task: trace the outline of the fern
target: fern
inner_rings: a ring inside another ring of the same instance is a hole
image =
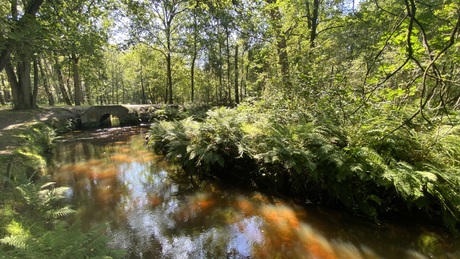
[[[52,219],[56,219],[68,216],[76,212],[76,211],[70,208],[70,206],[63,206],[65,207],[55,209],[51,209],[46,211],[46,218]]]
[[[0,238],[0,243],[11,246],[12,247],[20,249],[24,249],[27,248],[27,244],[30,238],[30,232],[24,228],[21,224],[13,220],[13,221],[6,226],[6,230],[8,234],[9,235],[5,237],[1,239]]]
[[[189,118],[181,121],[155,124],[151,130],[153,145],[169,158],[181,164],[187,172],[198,174],[218,174],[222,171],[248,175],[255,181],[260,181],[268,185],[271,190],[287,190],[290,194],[322,202],[337,202],[356,213],[377,219],[379,213],[394,210],[420,208],[427,212],[430,216],[444,218],[446,225],[455,226],[459,221],[460,208],[458,199],[460,175],[456,168],[460,166],[460,126],[440,125],[435,128],[416,118],[409,122],[404,121],[414,110],[396,110],[391,106],[384,111],[370,109],[368,114],[357,114],[351,123],[338,124],[336,119],[323,114],[316,118],[305,111],[299,111],[281,102],[278,107],[263,101],[253,105],[244,104],[234,109],[218,108],[207,112],[207,117],[199,122]]]
[[[23,249],[27,248],[27,243],[28,239],[27,237],[19,236],[7,236],[1,239],[0,238],[0,243],[19,249]]]
[[[3,250],[9,257],[28,258],[95,258],[101,256],[108,256],[115,258],[123,258],[124,252],[111,249],[107,246],[109,239],[103,234],[107,226],[101,225],[95,228],[91,228],[90,232],[82,233],[80,224],[75,224],[71,226],[59,219],[75,212],[70,206],[60,206],[60,201],[64,198],[68,188],[64,187],[55,187],[54,181],[40,186],[30,184],[17,187],[17,189],[22,196],[24,201],[28,207],[27,209],[34,221],[21,223],[13,220],[6,228],[8,234],[4,238],[0,239],[0,243],[11,248]],[[26,229],[26,225],[31,226]]]

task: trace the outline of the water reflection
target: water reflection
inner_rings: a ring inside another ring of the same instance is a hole
[[[424,258],[431,255],[437,258],[458,258],[458,240],[419,228],[405,228],[398,224],[378,226],[335,211],[312,207],[307,209],[285,200],[268,197],[263,194],[226,186],[218,182],[194,183],[160,158],[155,156],[143,145],[145,129],[125,129],[100,131],[71,135],[77,140],[60,142],[54,160],[55,179],[61,184],[72,186],[69,197],[78,211],[78,217],[89,225],[110,222],[108,232],[112,239],[110,245],[115,248],[121,248],[129,251],[128,258]]]

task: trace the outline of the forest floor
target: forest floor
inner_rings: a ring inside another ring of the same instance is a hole
[[[66,107],[46,107],[33,110],[16,111],[9,108],[0,107],[0,156],[5,155],[9,155],[18,147],[23,144],[19,140],[19,135],[32,124],[38,122],[42,122],[50,125],[57,119],[67,117],[71,114],[78,112],[83,108],[75,107]]]

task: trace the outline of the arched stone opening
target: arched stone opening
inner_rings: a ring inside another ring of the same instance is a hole
[[[108,113],[107,113],[103,115],[102,116],[99,121],[101,127],[119,127],[120,125],[120,118],[115,115]]]

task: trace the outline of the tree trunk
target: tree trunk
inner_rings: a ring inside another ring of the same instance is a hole
[[[219,84],[220,85],[216,84],[215,89],[215,104],[218,104],[219,103],[220,93],[221,81],[219,76]]]
[[[5,105],[5,103],[6,105],[5,100],[1,91],[0,92],[0,103],[1,105]]]
[[[278,59],[278,63],[281,67],[281,74],[283,82],[282,82],[284,87],[288,90],[291,89],[290,75],[289,60],[287,50],[287,43],[286,38],[283,33],[279,32],[277,36],[277,47]]]
[[[19,88],[19,83],[17,78],[13,67],[9,61],[5,66],[5,72],[6,72],[9,83],[10,84],[13,102],[18,99],[18,93],[17,93],[20,87]]]
[[[194,100],[195,82],[195,63],[197,58],[198,52],[198,48],[197,44],[198,34],[197,16],[196,11],[199,5],[199,1],[196,1],[195,6],[193,10],[193,50],[191,68],[191,101],[193,104]]]
[[[92,98],[92,94],[90,86],[91,85],[86,82],[89,82],[84,80],[84,85],[86,96],[87,103],[90,105],[92,105],[93,101]]]
[[[34,75],[33,86],[32,103],[36,104],[37,97],[38,93],[39,79],[39,73],[38,69],[37,60],[38,58],[36,57],[33,61],[33,69],[34,69],[33,73]]]
[[[219,61],[218,68],[219,86],[219,95],[218,102],[219,104],[223,104],[223,100],[222,92],[224,87],[223,84],[223,67],[222,46],[222,45],[219,39]]]
[[[122,103],[124,104],[126,103],[125,94],[125,87],[123,77],[121,82],[122,94]]]
[[[168,98],[168,102],[169,104],[173,104],[173,90],[172,73],[172,68],[171,55],[168,51],[167,58],[167,72],[168,90],[168,94],[169,92]]]
[[[30,109],[37,108],[36,104],[33,99],[31,79],[30,72],[31,74],[31,62],[28,56],[22,55],[21,59],[17,69],[18,73],[18,78],[20,89],[18,96],[18,102],[14,104],[15,109]]]
[[[310,47],[313,48],[315,47],[315,40],[317,36],[318,17],[319,11],[319,7],[320,1],[318,0],[314,0],[313,3],[313,12],[311,16],[311,21],[308,23],[311,25],[310,36]]]
[[[141,88],[142,100],[142,104],[146,104],[146,100],[145,87],[143,73],[143,66],[141,61],[140,68],[140,72]]]
[[[167,51],[166,55],[167,69],[167,81],[168,87],[167,85],[169,95],[168,96],[168,102],[169,104],[173,104],[173,90],[172,69],[172,59],[171,54],[172,50],[171,41],[172,34],[171,33],[171,19],[169,20],[168,20],[165,27],[166,31],[166,43]]]
[[[43,68],[43,66],[41,62],[41,59],[38,59],[38,65],[39,69],[43,82],[43,83],[47,97],[48,97],[48,103],[50,106],[54,106],[55,104],[54,96],[53,95],[50,89],[50,85],[49,84],[48,79]]]
[[[196,56],[197,58],[196,52],[194,52],[191,65],[191,101],[193,104],[194,100],[194,91],[195,79],[194,81],[195,73],[195,68]]]
[[[70,106],[72,105],[72,103],[65,88],[65,86],[61,68],[61,66],[59,63],[58,59],[56,57],[55,62],[55,69],[58,79],[58,83],[61,93],[66,104]]]
[[[230,53],[230,49],[229,42],[230,32],[228,28],[228,26],[225,27],[226,35],[226,49],[227,67],[227,97],[229,106],[232,102],[231,91],[231,69],[230,58],[231,60]]]
[[[7,86],[6,88],[6,84],[4,84],[3,93],[4,98],[7,103],[12,101],[12,96],[11,91]],[[2,80],[4,80],[3,77]]]
[[[0,90],[0,104],[5,105],[6,105],[6,100],[4,99],[6,99],[3,94],[5,87],[6,89],[6,85],[5,83],[3,74],[0,74],[1,87]]]
[[[82,94],[81,85],[78,65],[79,59],[74,52],[71,55],[73,74],[74,91],[75,99],[75,104],[76,106],[80,106],[83,100],[82,99]]]
[[[0,56],[0,72],[6,67],[8,62],[9,62],[10,56],[10,51],[7,45],[6,49],[2,50]]]
[[[27,1],[27,5],[25,6],[24,15],[18,20],[17,0],[11,2],[11,18],[12,18],[14,22],[19,23],[23,20],[25,19],[26,15],[31,15],[29,16],[35,17],[35,16],[39,9],[42,4],[43,4],[44,0],[33,0]],[[10,47],[7,43],[5,48],[1,51],[0,58],[0,72],[4,69],[6,69],[6,67],[10,61],[10,56],[11,52]],[[20,30],[25,26],[20,24],[15,29],[12,34],[18,33],[17,32],[17,30],[21,31]],[[30,68],[30,63],[29,66]]]
[[[278,63],[281,68],[281,74],[283,82],[282,83],[284,87],[288,90],[292,87],[290,80],[290,72],[288,55],[287,50],[287,42],[285,34],[282,30],[281,21],[281,14],[277,6],[272,6],[269,13],[272,20],[271,22],[275,32],[277,50],[278,58]],[[275,0],[267,0],[267,3],[272,4],[276,2]]]
[[[21,55],[18,63],[17,70],[17,76],[12,65],[8,62],[5,68],[7,75],[11,88],[13,95],[13,108],[19,110],[32,109],[37,107],[35,103],[33,103],[30,74],[31,70],[31,66],[30,61],[27,56]]]
[[[234,78],[235,86],[234,84],[235,98],[235,104],[239,104],[239,93],[238,76],[238,45],[235,46],[234,66],[235,74]]]

